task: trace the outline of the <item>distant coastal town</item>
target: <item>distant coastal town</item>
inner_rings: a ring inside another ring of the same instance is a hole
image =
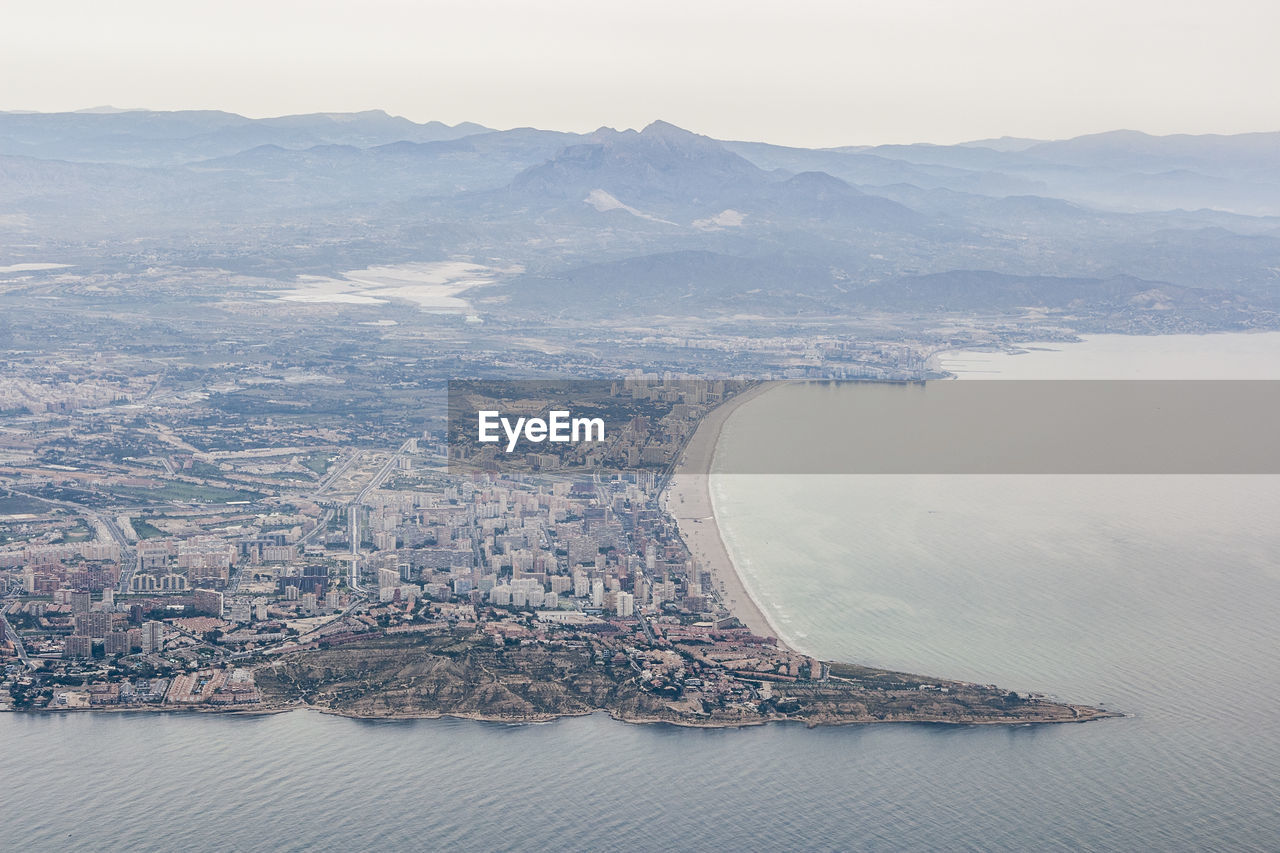
[[[178,442],[160,461],[177,475],[240,468],[284,480],[305,469],[317,475],[309,495],[283,511],[261,512],[237,502],[143,515],[112,515],[41,491],[10,490],[6,514],[36,525],[75,520],[75,539],[0,549],[9,594],[3,608],[5,675],[0,701],[11,710],[192,710],[261,713],[304,707],[359,717],[459,716],[501,721],[535,721],[602,710],[627,721],[721,726],[794,719],[809,724],[914,720],[965,723],[1089,720],[1108,713],[999,689],[819,660],[781,643],[735,571],[713,519],[706,484],[720,428],[738,404],[768,389],[760,383],[689,381],[640,376],[610,385],[607,403],[625,416],[625,428],[584,461],[537,456],[526,470],[451,466],[448,446],[431,434],[408,439],[392,451],[357,449],[196,452]],[[618,463],[613,473],[574,473],[581,461]]]

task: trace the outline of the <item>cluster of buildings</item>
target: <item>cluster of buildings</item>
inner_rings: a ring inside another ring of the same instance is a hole
[[[88,536],[81,541],[28,541],[0,547],[0,612],[6,620],[0,655],[11,670],[5,683],[20,706],[67,708],[158,702],[180,706],[252,705],[262,698],[252,684],[252,669],[287,653],[381,633],[462,631],[502,642],[583,642],[601,650],[602,660],[677,701],[690,690],[707,701],[758,697],[761,682],[817,676],[804,658],[744,630],[720,602],[708,573],[697,565],[657,499],[676,455],[705,412],[726,396],[726,383],[686,383],[638,373],[609,387],[610,404],[623,414],[622,425],[602,452],[612,467],[575,472],[575,460],[458,468],[448,464],[437,437],[405,442],[395,454],[334,448],[179,454],[163,459],[178,479],[215,468],[226,478],[240,477],[246,465],[276,479],[315,465],[307,488],[278,489],[271,499],[206,506],[194,503],[160,512],[84,511]]]
[[[146,678],[107,680],[90,683],[82,687],[54,689],[46,709],[53,710],[99,709],[186,708],[206,707],[211,708],[251,709],[262,701],[251,670],[240,668],[219,668],[183,673],[171,678]]]
[[[587,478],[492,472],[451,474],[424,457],[401,469],[414,481],[410,488],[378,488],[366,494],[364,505],[344,507],[347,518],[318,516],[308,542],[295,531],[271,537],[250,526],[227,536],[164,537],[141,541],[101,568],[101,580],[90,584],[83,553],[31,553],[46,569],[33,587],[29,563],[8,568],[22,580],[21,594],[9,597],[2,609],[29,660],[44,671],[86,679],[85,689],[44,688],[31,707],[67,708],[154,703],[160,678],[167,681],[158,703],[181,707],[254,705],[262,699],[252,681],[252,667],[283,654],[380,633],[459,631],[488,635],[503,643],[587,641],[652,689],[681,702],[759,701],[760,683],[817,676],[808,660],[744,630],[727,611],[656,500],[662,481],[647,469]],[[325,548],[323,532],[350,533],[352,513],[359,513],[360,545]],[[17,645],[11,641],[4,650],[17,657]]]
[[[61,375],[41,382],[18,376],[0,376],[0,411],[63,414],[109,405],[130,399],[130,390],[115,383],[101,381],[89,374],[66,371]]]

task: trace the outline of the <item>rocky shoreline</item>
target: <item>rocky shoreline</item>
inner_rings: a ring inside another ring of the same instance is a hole
[[[892,722],[973,725],[1083,722],[1121,716],[1115,712],[1006,692],[993,686],[923,679],[909,674],[831,663],[832,674],[820,682],[784,682],[764,688],[770,698],[762,703],[706,707],[644,690],[628,666],[598,663],[605,648],[555,642],[503,649],[463,632],[449,636],[375,637],[337,649],[300,651],[257,671],[266,705],[275,708],[306,708],[357,719],[416,719],[455,718],[506,724],[535,723],[602,712],[619,721],[635,724],[668,724],[693,728],[737,728],[776,722],[802,723],[807,727]]]

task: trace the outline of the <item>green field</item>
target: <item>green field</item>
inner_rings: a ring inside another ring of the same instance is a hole
[[[7,515],[32,514],[43,514],[49,512],[52,508],[48,503],[18,494],[7,493],[0,495],[0,516]]]
[[[224,475],[219,467],[215,465],[197,460],[195,460],[189,469],[185,469],[179,473],[189,474],[192,476],[204,478],[220,478]]]
[[[136,517],[131,519],[131,523],[135,532],[140,539],[147,539],[159,537],[165,535],[163,531],[151,524],[143,518]]]
[[[122,498],[144,503],[155,503],[171,501],[209,503],[225,503],[241,501],[253,501],[262,498],[261,493],[176,481],[170,481],[158,489],[118,486],[111,487],[112,494]]]
[[[321,452],[312,454],[300,460],[301,464],[314,472],[318,475],[323,476],[330,466],[330,459],[335,455],[325,452]]]
[[[91,540],[94,534],[93,530],[84,520],[79,520],[74,528],[64,531],[63,536],[63,542],[78,542]]]

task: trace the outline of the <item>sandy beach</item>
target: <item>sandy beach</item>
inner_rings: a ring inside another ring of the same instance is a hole
[[[710,572],[715,588],[726,607],[749,629],[757,635],[778,638],[777,631],[748,592],[725,546],[714,516],[710,488],[710,472],[716,446],[725,422],[739,406],[771,388],[774,384],[767,382],[734,397],[710,412],[701,422],[684,450],[663,497],[664,510],[676,519],[680,533],[700,569]]]

